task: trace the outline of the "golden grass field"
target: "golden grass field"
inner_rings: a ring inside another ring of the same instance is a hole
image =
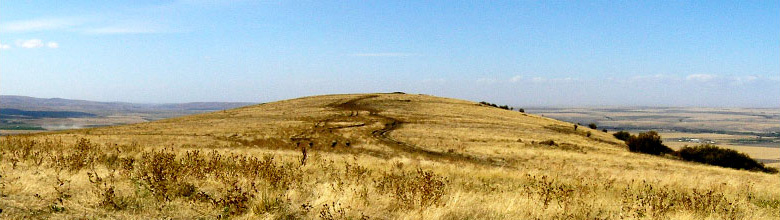
[[[610,134],[581,126],[575,131],[572,124],[539,116],[484,106],[474,102],[423,95],[397,94],[355,94],[307,97],[139,124],[2,137],[0,160],[0,219],[40,218],[137,219],[206,219],[223,218],[246,219],[681,219],[780,219],[780,179],[778,175],[723,168],[628,152],[625,145]]]

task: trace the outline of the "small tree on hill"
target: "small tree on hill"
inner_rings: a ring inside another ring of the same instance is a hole
[[[627,141],[631,136],[632,135],[628,132],[624,131],[620,131],[613,134],[614,137],[620,140]]]
[[[587,126],[592,129],[597,129],[598,128],[596,124],[595,123],[591,123]]]
[[[663,144],[660,136],[657,132],[653,131],[647,131],[649,132],[641,133],[637,136],[632,136],[625,142],[628,146],[630,151],[643,153],[655,155],[661,155],[661,154],[673,152],[673,150]]]

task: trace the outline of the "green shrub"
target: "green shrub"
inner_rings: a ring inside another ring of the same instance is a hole
[[[614,137],[620,140],[627,141],[631,136],[632,135],[628,132],[624,131],[620,131],[613,134]]]
[[[595,123],[591,123],[587,126],[592,129],[597,129],[598,128],[596,124]]]
[[[692,147],[686,146],[680,149],[676,154],[683,160],[708,164],[723,167],[759,171],[771,173],[778,173],[777,169],[769,167],[765,167],[763,163],[761,163],[751,158],[747,155],[731,149],[727,149],[708,144],[705,144]]]
[[[657,132],[653,131],[649,131],[644,133],[641,133],[637,136],[632,136],[625,142],[628,146],[630,151],[655,155],[660,155],[664,153],[668,153],[673,152],[670,148],[662,144],[662,141],[660,136]]]

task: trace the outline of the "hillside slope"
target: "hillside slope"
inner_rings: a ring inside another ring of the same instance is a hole
[[[3,139],[1,209],[0,217],[64,217],[87,216],[102,218],[218,217],[315,218],[485,218],[490,219],[561,218],[614,219],[627,218],[777,218],[780,205],[779,179],[774,175],[713,167],[627,152],[624,145],[610,134],[547,118],[485,106],[473,102],[422,95],[398,94],[354,94],[307,97],[140,124],[57,132]]]

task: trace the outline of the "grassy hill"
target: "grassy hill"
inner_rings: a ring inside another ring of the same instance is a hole
[[[780,178],[776,175],[715,167],[629,152],[622,142],[607,133],[543,117],[491,107],[472,102],[424,95],[396,94],[355,94],[307,97],[146,123],[19,136],[3,137],[0,160],[0,218],[249,218],[398,219],[623,219],[627,218],[724,219],[780,219]]]

